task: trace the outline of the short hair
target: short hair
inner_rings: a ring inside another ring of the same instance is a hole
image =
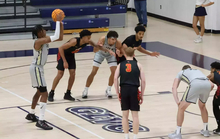
[[[134,56],[134,52],[135,50],[131,47],[127,47],[125,50],[125,52],[126,56],[133,57]]]
[[[80,38],[83,38],[85,36],[91,36],[93,34],[88,30],[82,30],[80,33]]]
[[[137,34],[140,30],[141,31],[145,32],[146,30],[144,26],[140,25],[135,27],[135,31]]]
[[[218,69],[219,71],[220,67],[220,63],[216,61],[216,62],[211,63],[210,67],[211,65],[211,68]]]
[[[38,37],[38,33],[44,29],[42,25],[36,25],[33,30],[32,33],[32,35],[33,39],[39,38]]]
[[[116,31],[109,31],[107,35],[107,38],[113,38],[111,37],[115,38],[118,38],[119,35],[118,34]]]
[[[185,70],[189,68],[190,69],[192,68],[188,65],[184,65],[182,69],[183,70]]]

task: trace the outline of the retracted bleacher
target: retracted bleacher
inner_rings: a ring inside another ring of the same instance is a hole
[[[93,29],[94,32],[97,32],[94,30],[101,31],[107,31],[109,26],[110,27],[125,27],[126,25],[126,14],[127,10],[126,5],[119,5],[107,6],[109,2],[108,0],[30,0],[30,4],[35,7],[39,9],[41,17],[42,18],[50,21],[52,29],[55,29],[55,22],[53,22],[51,18],[51,14],[54,9],[62,9],[65,13],[66,17],[64,20],[63,19],[65,32],[72,33],[76,31],[76,29]],[[72,32],[69,30],[73,30]]]

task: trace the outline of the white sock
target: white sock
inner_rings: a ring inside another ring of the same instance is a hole
[[[134,134],[133,139],[137,139],[137,134]]]
[[[89,87],[85,87],[85,91],[88,91]]]
[[[125,139],[129,139],[129,134],[127,132],[125,135]]]
[[[204,123],[204,131],[208,130],[208,123]]]
[[[108,86],[107,89],[107,90],[111,90],[112,86]]]
[[[179,126],[177,126],[176,134],[180,134],[181,132],[181,127]]]
[[[42,121],[44,120],[44,118],[46,107],[47,104],[43,102],[40,102],[40,113],[39,120]]]
[[[202,39],[204,37],[202,36],[198,36]]]
[[[35,114],[35,109],[31,109],[30,114]]]

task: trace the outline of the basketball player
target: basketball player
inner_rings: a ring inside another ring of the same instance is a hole
[[[144,71],[141,64],[140,65],[137,61],[133,60],[134,54],[134,49],[130,47],[129,47],[125,49],[125,52],[126,60],[120,63],[117,67],[116,72],[115,70],[114,83],[115,89],[118,96],[118,98],[121,103],[121,108],[123,113],[122,120],[123,130],[125,134],[125,139],[129,139],[129,134],[128,136],[129,129],[129,125],[128,121],[129,111],[130,109],[133,119],[133,127],[134,139],[137,139],[137,135],[139,130],[139,124],[138,111],[140,111],[140,106],[143,102],[143,97],[145,89],[145,76]],[[140,101],[139,103],[138,96],[138,88],[140,85],[140,79],[141,81],[141,92]],[[121,92],[119,92],[118,78],[120,77],[120,82]],[[121,93],[121,97],[120,99],[120,95]]]
[[[33,98],[31,107],[31,111],[26,117],[27,120],[32,120],[30,121],[37,122],[36,126],[45,130],[52,130],[53,128],[46,123],[44,119],[44,118],[48,95],[46,82],[44,76],[44,66],[46,63],[48,55],[48,51],[49,47],[48,43],[56,41],[61,41],[63,38],[63,25],[61,22],[62,17],[62,13],[61,12],[58,16],[57,14],[56,28],[54,36],[46,36],[46,32],[41,25],[36,25],[32,33],[33,34],[33,38],[37,37],[37,39],[34,44],[34,51],[33,49],[34,54],[34,58],[32,63],[30,67],[30,72],[32,84],[33,88],[37,88],[37,91]],[[35,115],[35,108],[39,99],[40,97],[40,112],[39,119],[38,121]]]
[[[176,131],[168,136],[171,139],[182,139],[181,132],[181,128],[184,118],[184,112],[188,106],[192,103],[196,104],[197,100],[198,98],[199,100],[199,106],[201,113],[202,118],[204,125],[204,129],[200,132],[203,136],[208,137],[209,137],[208,124],[208,113],[205,105],[209,97],[210,91],[214,88],[214,84],[210,82],[206,76],[199,70],[195,70],[190,67],[189,65],[185,65],[182,69],[178,74],[174,81],[172,90],[175,101],[176,102],[178,106],[177,121],[177,127]],[[185,92],[181,101],[180,102],[178,97],[177,90],[177,89],[181,80],[185,82],[189,85],[187,88],[186,92]]]
[[[144,26],[136,26],[135,29],[136,34],[134,35],[132,35],[128,37],[122,42],[123,47],[122,51],[123,50],[128,47],[131,47],[135,49],[144,54],[146,54],[152,56],[158,57],[161,54],[157,52],[149,52],[142,47],[141,46],[143,37],[146,30]],[[119,53],[117,53],[117,62],[119,63],[125,60],[126,60],[125,56],[123,56],[124,51],[123,53],[123,51]],[[134,60],[136,60],[135,57]]]
[[[213,112],[217,122],[218,127],[216,128],[218,129],[213,130],[213,133],[216,134],[220,135],[220,63],[218,62],[213,62],[211,65],[211,73],[208,77],[212,82],[216,84],[218,88],[213,98]]]
[[[57,56],[58,65],[57,66],[57,71],[58,69],[57,75],[54,80],[53,83],[52,88],[49,94],[48,101],[54,102],[54,93],[55,89],[58,84],[60,80],[63,76],[64,72],[65,69],[69,69],[69,74],[70,74],[68,83],[67,90],[64,96],[65,101],[66,100],[75,101],[75,97],[74,99],[71,95],[71,89],[73,85],[75,78],[76,63],[75,60],[75,53],[76,53],[81,49],[85,47],[89,44],[100,49],[101,50],[108,52],[112,55],[116,55],[113,52],[99,45],[97,45],[92,41],[90,40],[91,38],[92,33],[88,30],[84,30],[80,32],[80,36],[78,39],[78,37],[70,39],[68,42],[59,47],[59,52]]]
[[[111,89],[111,88],[113,84],[114,78],[114,74],[117,67],[117,61],[115,56],[111,55],[107,52],[106,52],[99,50],[95,54],[93,65],[93,67],[92,71],[88,77],[86,82],[86,86],[83,92],[82,97],[83,98],[87,98],[88,92],[88,90],[93,81],[94,78],[100,66],[105,58],[108,63],[110,68],[111,74],[109,78],[109,81],[108,86],[106,90],[106,95],[108,98],[112,98]],[[108,36],[102,36],[99,40],[98,44],[104,45],[103,46],[107,49],[115,53],[116,52],[116,48],[120,50],[122,47],[121,43],[118,39],[117,41],[118,35],[119,34],[115,31],[109,31],[107,35]]]
[[[206,7],[210,6],[214,4],[214,0],[209,0],[209,3],[207,4],[205,4],[207,0],[196,0],[196,5],[195,12],[193,18],[193,28],[198,37],[196,37],[198,38],[193,41],[196,43],[201,43],[203,41],[203,37],[205,30],[205,17],[207,14],[205,7]],[[199,33],[199,29],[197,27],[198,21],[200,24],[201,30],[201,34]]]

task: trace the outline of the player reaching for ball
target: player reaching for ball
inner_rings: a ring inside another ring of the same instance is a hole
[[[56,25],[55,34],[52,36],[46,36],[46,32],[42,26],[40,25],[35,26],[35,27],[32,33],[33,35],[33,39],[37,38],[37,39],[34,43],[33,54],[34,52],[34,57],[31,65],[30,66],[30,72],[32,84],[32,88],[33,87],[37,89],[37,91],[33,97],[31,108],[31,112],[26,116],[26,119],[31,121],[36,122],[36,126],[45,130],[52,130],[53,128],[46,123],[44,119],[45,112],[46,108],[48,95],[46,82],[44,76],[44,65],[46,64],[48,55],[48,51],[49,47],[48,43],[56,41],[61,41],[63,38],[63,25],[61,22],[63,17],[63,13],[59,13],[56,17]],[[35,110],[37,103],[40,98],[40,112],[39,119],[38,121],[35,115]]]
[[[140,111],[140,106],[143,102],[143,97],[145,89],[145,75],[141,64],[134,60],[133,59],[135,50],[131,47],[127,47],[125,50],[125,54],[126,60],[120,63],[117,67],[116,72],[115,70],[114,83],[115,89],[118,96],[118,98],[121,103],[121,108],[123,112],[122,121],[123,130],[125,134],[125,139],[129,139],[129,134],[128,136],[129,128],[128,118],[129,114],[129,110],[131,110],[132,115],[133,119],[133,127],[134,139],[137,139],[137,135],[139,130],[139,124],[138,111]],[[140,85],[140,79],[141,81],[141,91],[140,100],[138,100],[138,88]],[[121,92],[119,92],[118,78],[120,77],[120,82]]]

